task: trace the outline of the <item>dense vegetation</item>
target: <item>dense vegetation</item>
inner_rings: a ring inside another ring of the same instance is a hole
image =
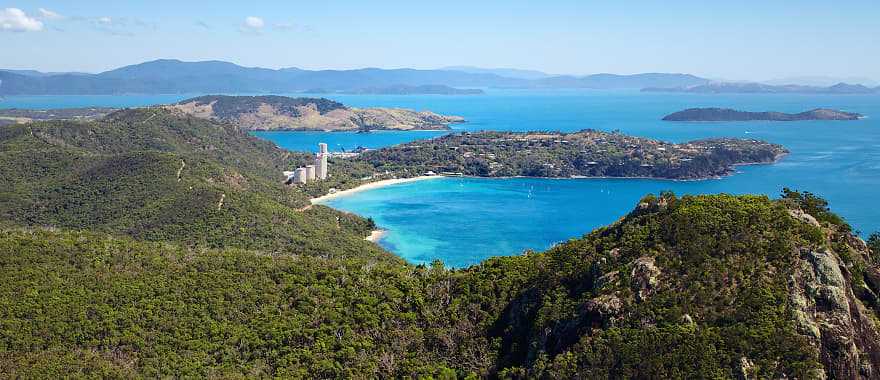
[[[177,104],[195,103],[200,105],[213,104],[214,116],[222,120],[231,120],[244,113],[253,113],[258,111],[259,107],[266,105],[272,106],[280,113],[296,117],[301,115],[297,107],[313,105],[321,115],[337,109],[346,109],[344,105],[338,102],[324,98],[295,98],[271,95],[257,96],[237,96],[209,95],[183,100]]]
[[[318,187],[291,188],[280,185],[279,171],[310,159],[310,155],[284,152],[229,125],[148,109],[121,111],[99,122],[39,122],[0,129],[0,193],[0,377],[21,378],[97,377],[346,378],[572,378],[822,378],[875,378],[880,372],[880,337],[876,323],[880,314],[880,268],[875,254],[880,236],[863,243],[816,195],[785,190],[780,201],[757,196],[649,196],[618,222],[544,252],[494,258],[467,269],[448,270],[439,262],[429,266],[411,266],[362,239],[372,227],[369,221],[320,206],[300,208]],[[324,185],[345,186],[374,167],[357,160],[333,166],[333,179]]]
[[[359,159],[373,165],[379,171],[390,171],[414,175],[429,172],[455,172],[473,176],[497,177],[514,176],[543,177],[571,177],[576,176],[599,177],[645,177],[683,179],[704,178],[729,174],[736,164],[773,162],[788,151],[778,145],[755,140],[725,139],[709,139],[676,144],[612,133],[586,130],[577,133],[539,132],[518,133],[512,132],[486,132],[454,134],[427,141],[419,141],[395,147],[372,151],[362,154]]]
[[[738,376],[815,378],[824,370],[841,379],[878,366],[876,307],[867,301],[878,289],[876,265],[867,267],[857,242],[830,223],[817,227],[788,216],[790,204],[761,197],[707,196],[677,198],[667,193],[660,198],[649,197],[622,221],[542,253],[494,259],[465,270],[453,271],[357,258],[325,258],[241,250],[206,250],[140,242],[93,233],[8,229],[0,237],[0,307],[0,371],[23,377],[93,376],[272,376],[321,378],[409,376],[463,377],[468,376],[582,378],[730,378]],[[813,255],[840,240],[850,256],[830,256],[842,260],[839,267],[810,266]],[[849,330],[831,332],[823,317],[841,312],[829,297],[839,297],[855,306],[845,314]],[[814,326],[821,336],[839,334],[857,344],[856,359],[834,342],[816,339],[810,332]],[[796,296],[806,289],[840,289],[829,296],[821,291],[799,301]],[[861,298],[848,298],[846,290],[863,283],[867,291]],[[845,274],[844,283],[834,285],[823,278],[839,270]],[[845,268],[865,266],[861,279]],[[789,279],[815,276],[805,285]]]
[[[120,111],[99,122],[52,121],[10,126],[0,129],[0,175],[5,181],[0,189],[0,217],[23,225],[89,229],[112,233],[121,233],[151,241],[177,241],[205,247],[238,247],[252,249],[281,249],[310,254],[348,254],[353,250],[369,254],[391,257],[372,245],[361,241],[373,227],[363,219],[323,207],[312,208],[303,213],[297,210],[309,204],[307,194],[290,190],[281,185],[281,171],[311,162],[311,155],[287,152],[276,148],[273,144],[250,137],[232,126],[190,117],[179,117],[158,109]]]

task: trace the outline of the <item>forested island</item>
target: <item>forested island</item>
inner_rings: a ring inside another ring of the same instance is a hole
[[[189,115],[231,123],[248,130],[330,131],[406,130],[449,130],[449,124],[465,122],[463,118],[455,116],[446,116],[427,111],[416,112],[411,110],[394,108],[351,108],[332,100],[321,98],[293,98],[281,96],[234,96],[210,95],[185,100],[165,107]]]
[[[755,140],[729,139],[709,139],[677,144],[613,133],[591,130],[585,130],[574,133],[544,132],[485,132],[453,134],[430,140],[418,141],[393,147],[370,151],[360,155],[357,159],[371,165],[378,171],[417,173],[436,172],[485,177],[508,177],[517,176],[559,178],[582,177],[642,177],[676,179],[698,179],[729,175],[735,165],[774,162],[788,151],[781,146]]]
[[[853,113],[830,109],[816,109],[795,114],[778,112],[749,112],[723,108],[693,108],[676,112],[668,115],[663,118],[664,121],[797,121],[820,120],[857,120],[864,116],[857,113]]]
[[[313,161],[312,154],[285,151],[232,125],[157,108],[118,111],[98,120],[39,121],[0,127],[0,313],[0,378],[146,378],[183,377],[210,378],[609,378],[874,378],[880,370],[880,235],[863,242],[817,195],[785,190],[778,200],[746,195],[678,196],[668,193],[646,196],[617,222],[543,252],[490,259],[466,269],[451,270],[438,263],[414,266],[363,239],[375,226],[370,220],[310,203],[308,189],[282,185],[280,171]],[[390,163],[390,154],[413,155],[412,165],[426,162],[418,155],[432,150],[454,162],[443,150],[521,157],[501,149],[543,152],[552,165],[572,145],[588,152],[616,149],[611,156],[656,163],[693,154],[711,162],[739,151],[739,160],[769,157],[782,151],[765,143],[717,141],[675,145],[587,131],[568,135],[547,133],[458,135],[365,155],[364,160],[332,159],[331,178],[339,187],[359,180],[357,170],[375,170],[366,158]]]

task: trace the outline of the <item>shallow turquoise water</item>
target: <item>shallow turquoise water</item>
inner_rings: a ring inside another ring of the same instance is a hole
[[[880,229],[880,145],[880,95],[776,95],[748,94],[714,95],[641,93],[633,91],[489,91],[485,96],[408,96],[336,95],[330,97],[355,107],[378,106],[403,107],[464,116],[470,122],[453,127],[462,130],[549,130],[572,131],[588,128],[607,130],[677,142],[706,137],[723,136],[760,139],[783,144],[793,152],[775,165],[740,167],[737,175],[721,179],[687,182],[626,179],[551,180],[545,179],[442,179],[409,183],[359,193],[327,202],[331,206],[374,218],[380,226],[390,231],[380,244],[413,262],[429,262],[437,257],[455,268],[470,265],[490,256],[517,254],[526,249],[543,250],[560,241],[579,236],[615,220],[631,210],[642,195],[669,189],[681,194],[716,193],[756,193],[776,196],[784,186],[814,192],[830,200],[833,208],[864,234]],[[659,121],[664,115],[687,107],[717,106],[756,111],[770,110],[796,112],[819,107],[835,108],[867,115],[866,119],[849,122],[819,122],[671,123]],[[313,150],[318,142],[327,142],[333,150],[391,145],[440,134],[436,132],[321,133],[284,132],[257,134],[289,149]],[[0,101],[0,107],[52,107],[92,105],[135,106],[179,100],[189,96],[171,95],[154,97],[11,97]]]

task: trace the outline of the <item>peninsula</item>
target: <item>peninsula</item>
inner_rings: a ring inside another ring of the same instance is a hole
[[[112,112],[117,110],[113,108],[99,107],[87,107],[83,108],[49,109],[44,110],[26,109],[19,109],[15,108],[9,109],[0,109],[0,125],[23,123],[34,121],[57,120],[94,120],[103,117]]]
[[[424,140],[363,153],[355,159],[367,163],[378,172],[391,172],[411,175],[432,173],[486,177],[512,177],[516,176],[557,178],[600,177],[637,177],[675,179],[705,179],[731,174],[736,165],[774,162],[789,151],[781,146],[761,141],[725,138],[701,140],[678,144],[649,139],[593,130],[585,130],[575,133],[541,132],[488,132],[453,134],[430,140]]]
[[[728,121],[796,121],[819,120],[857,120],[863,116],[861,114],[829,109],[816,109],[794,114],[778,112],[749,112],[723,108],[692,108],[667,115],[661,120],[668,121],[701,121],[705,122]]]
[[[232,96],[210,95],[185,100],[164,107],[185,114],[230,123],[246,130],[331,131],[406,130],[448,130],[450,124],[465,122],[462,117],[441,115],[428,111],[418,111],[396,108],[351,108],[332,100],[321,98],[293,98],[281,96]]]

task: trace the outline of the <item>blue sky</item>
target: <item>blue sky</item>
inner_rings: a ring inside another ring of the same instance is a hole
[[[874,0],[815,1],[745,0],[721,3],[714,1],[571,1],[467,0],[424,1],[338,0],[308,1],[110,1],[0,0],[0,68],[33,68],[45,71],[79,71],[96,72],[159,58],[190,60],[220,59],[244,65],[274,68],[297,67],[308,69],[378,67],[434,68],[450,65],[466,65],[536,69],[554,73],[588,74],[592,73],[685,72],[713,78],[761,80],[782,77],[808,75],[880,77],[880,2]]]

